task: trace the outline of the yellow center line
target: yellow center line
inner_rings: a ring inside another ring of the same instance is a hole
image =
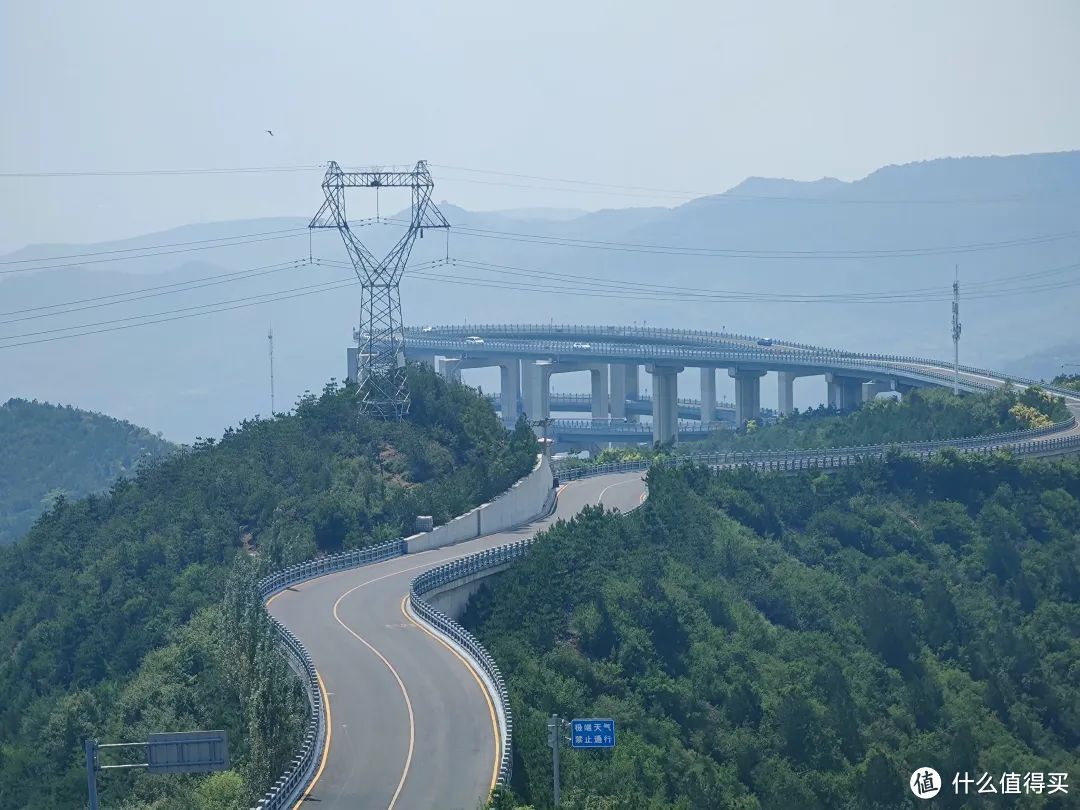
[[[501,740],[498,727],[496,712],[491,696],[481,680],[472,663],[465,658],[451,645],[444,639],[416,620],[406,606],[408,601],[408,595],[402,597],[400,608],[404,616],[415,626],[430,636],[442,645],[461,662],[477,684],[486,702],[488,708],[494,742],[494,759],[489,790],[489,794],[494,791],[497,780],[501,756],[500,746]]]
[[[393,810],[404,786],[412,761],[415,745],[415,717],[410,697],[401,677],[397,671],[382,653],[348,626],[338,615],[338,607],[342,600],[351,593],[366,585],[395,574],[389,574],[360,584],[346,591],[335,601],[332,612],[335,619],[342,627],[378,657],[391,673],[396,680],[406,705],[409,721],[409,741],[406,759],[400,779],[386,810]]]

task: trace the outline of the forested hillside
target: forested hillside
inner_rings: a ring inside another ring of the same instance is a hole
[[[118,476],[131,474],[140,461],[158,457],[173,449],[173,445],[140,427],[99,414],[70,407],[12,398],[0,408],[0,545],[11,543],[26,532],[35,519],[59,497],[71,499],[106,490]]]
[[[81,741],[91,734],[106,742],[138,739],[148,731],[224,726],[230,733],[234,771],[197,782],[190,777],[103,776],[103,806],[150,807],[161,810],[246,808],[290,755],[299,724],[298,703],[251,599],[251,582],[263,571],[323,552],[364,546],[408,533],[417,514],[432,514],[439,523],[495,495],[531,468],[538,444],[526,424],[507,434],[487,403],[463,385],[449,385],[429,371],[411,367],[412,408],[407,423],[391,424],[356,418],[355,389],[328,385],[320,396],[306,396],[291,415],[245,422],[237,429],[141,468],[131,480],[120,479],[107,494],[58,502],[21,541],[0,551],[0,807],[79,808],[85,795]]]
[[[944,389],[916,389],[902,399],[878,399],[867,403],[854,412],[843,414],[823,407],[794,413],[771,424],[751,424],[737,430],[718,430],[705,439],[658,451],[642,448],[614,448],[602,451],[593,459],[570,458],[559,462],[565,467],[583,467],[615,461],[644,459],[673,454],[682,455],[729,451],[739,452],[858,446],[951,439],[1044,427],[1070,417],[1063,399],[1036,388],[1023,389],[1004,388],[988,393],[956,396]]]
[[[902,457],[830,474],[769,475],[743,470],[714,473],[702,468],[653,468],[648,475],[650,498],[627,517],[594,508],[545,532],[527,556],[477,595],[466,618],[506,675],[514,711],[514,791],[518,802],[551,805],[551,753],[546,744],[546,717],[615,717],[619,742],[613,753],[563,751],[563,782],[567,808],[851,808],[911,807],[908,777],[917,766],[932,766],[949,781],[955,772],[1068,772],[1074,782],[1080,763],[1080,461],[1018,462],[1005,456],[969,457],[949,453],[926,464]],[[1076,784],[1067,796],[1018,796],[1016,807],[1076,807]],[[953,797],[950,783],[932,805],[952,808],[975,800]]]
[[[876,398],[850,414],[841,415],[822,407],[795,413],[770,426],[736,432],[721,431],[700,442],[684,446],[683,450],[735,449],[740,450],[803,449],[936,440],[982,435],[1041,427],[1070,417],[1063,400],[1037,388],[1002,388],[988,393],[957,396],[942,388],[914,389],[902,399]]]

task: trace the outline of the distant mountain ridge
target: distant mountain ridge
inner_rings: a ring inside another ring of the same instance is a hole
[[[131,474],[140,462],[161,456],[175,449],[174,445],[142,428],[101,414],[41,402],[13,399],[0,406],[0,545],[14,542],[26,532],[35,520],[60,497],[71,499],[106,490],[117,478]]]
[[[878,169],[858,181],[750,178],[729,190],[674,205],[602,209],[574,216],[572,210],[474,212],[440,202],[452,226],[450,235],[418,240],[401,290],[407,323],[543,322],[615,323],[731,330],[852,349],[943,357],[951,355],[950,296],[955,264],[961,280],[962,362],[1041,376],[1046,363],[1025,369],[1023,360],[1050,346],[1077,343],[1076,309],[1080,202],[1080,151],[1003,157],[946,158]],[[106,262],[114,253],[47,262],[68,267],[0,276],[0,313],[34,308],[17,322],[0,314],[0,399],[13,396],[68,401],[77,390],[78,405],[120,416],[188,441],[198,435],[212,435],[254,413],[269,413],[268,325],[274,322],[276,391],[279,409],[328,377],[344,375],[344,349],[359,318],[358,290],[332,286],[354,278],[350,270],[327,265],[292,267],[309,256],[308,216],[192,225],[110,244],[27,248],[0,260],[119,250],[244,235],[228,248],[195,244],[157,249],[147,257]],[[385,219],[356,229],[375,254],[388,249],[400,231]],[[327,229],[310,237],[314,258],[346,259],[338,234]],[[176,287],[127,304],[101,298],[165,283]],[[795,387],[798,407],[817,405],[825,389],[806,379]],[[55,316],[39,306],[91,300],[91,307]],[[126,330],[118,319],[143,315],[163,323]],[[465,378],[485,386],[497,386],[497,375],[479,369]],[[559,384],[587,391],[587,380],[567,374]],[[71,324],[92,335],[56,341]],[[207,303],[228,307],[227,313],[198,315]],[[696,394],[694,374],[681,378],[687,396]],[[775,385],[765,383],[762,404],[775,402]],[[289,300],[258,303],[288,290]],[[826,293],[833,302],[805,302]],[[328,292],[304,292],[323,283]],[[230,281],[222,275],[249,270]],[[416,271],[427,260],[441,264]]]

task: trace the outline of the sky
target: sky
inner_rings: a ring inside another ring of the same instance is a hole
[[[1060,151],[1080,148],[1080,107],[1075,100],[1080,71],[1080,4],[1073,0],[1008,1],[986,0],[699,2],[420,2],[399,3],[323,0],[315,5],[265,0],[65,3],[0,3],[0,174],[298,166],[396,164],[431,161],[437,198],[476,210],[546,206],[588,209],[678,203],[689,194],[610,190],[468,171],[485,170],[704,194],[722,191],[749,176],[856,179],[883,165],[950,156]],[[319,168],[271,173],[41,178],[0,176],[0,253],[35,243],[104,241],[196,222],[313,213],[321,201]]]

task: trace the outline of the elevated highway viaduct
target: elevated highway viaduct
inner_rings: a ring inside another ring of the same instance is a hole
[[[951,364],[920,358],[852,352],[751,336],[687,330],[559,325],[476,325],[413,328],[406,331],[406,357],[428,363],[444,374],[455,377],[464,368],[500,367],[499,410],[509,425],[523,410],[532,420],[547,420],[553,410],[550,377],[565,372],[589,371],[590,377],[589,411],[594,421],[621,420],[642,410],[639,382],[642,368],[652,377],[652,396],[648,403],[652,418],[652,442],[677,442],[681,412],[686,411],[677,398],[677,376],[689,367],[698,369],[701,394],[697,410],[703,428],[717,423],[716,372],[722,369],[735,381],[734,423],[760,418],[760,380],[768,371],[777,372],[779,412],[783,415],[793,411],[793,381],[798,377],[823,376],[830,406],[841,411],[852,410],[887,389],[905,393],[917,387],[951,387],[955,380]],[[1011,382],[1008,377],[986,370],[962,367],[955,384],[962,392],[985,391]]]

